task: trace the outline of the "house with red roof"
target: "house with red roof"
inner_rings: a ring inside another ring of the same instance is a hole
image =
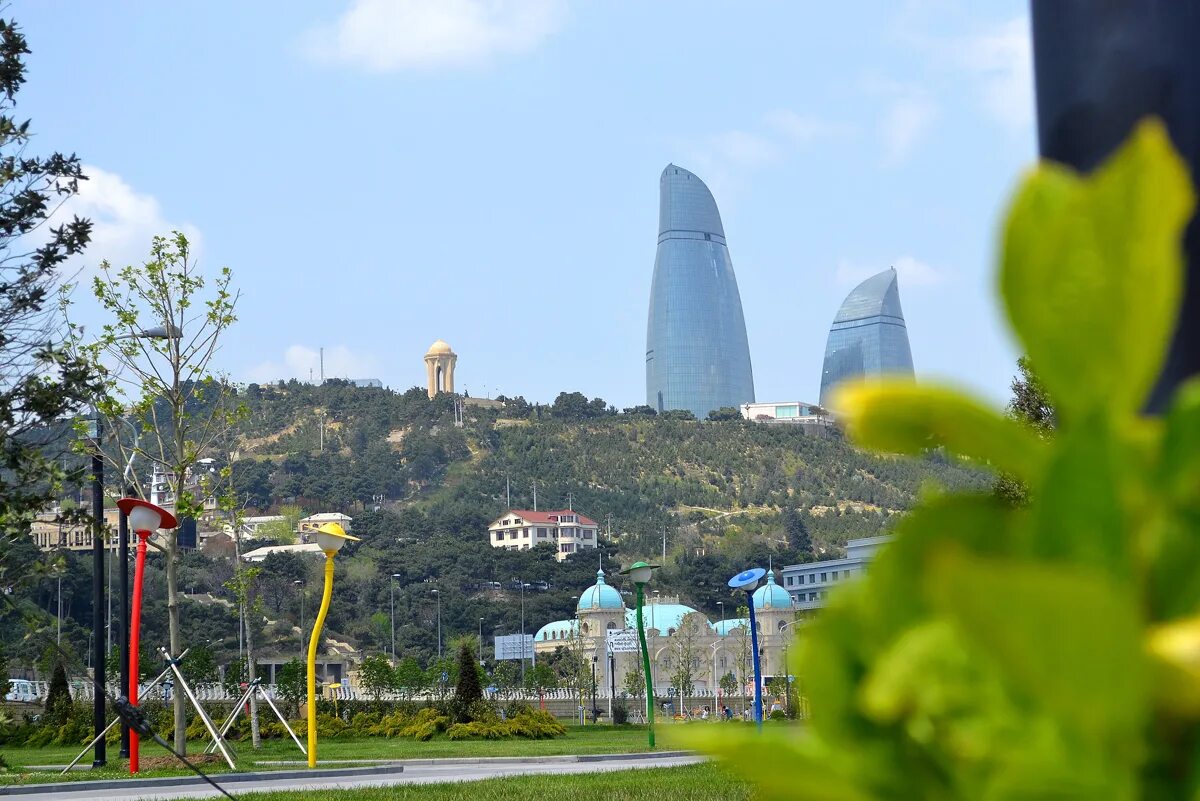
[[[595,521],[572,509],[539,511],[537,510],[509,510],[488,527],[489,539],[493,547],[515,550],[527,550],[542,544],[554,545],[558,561],[564,561],[570,553],[597,548],[599,527]]]

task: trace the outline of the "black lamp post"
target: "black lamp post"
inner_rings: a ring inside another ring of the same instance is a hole
[[[103,731],[107,725],[105,700],[106,682],[106,655],[104,651],[104,599],[103,482],[103,458],[100,448],[102,429],[100,416],[97,411],[89,432],[92,443],[92,489],[93,577],[93,630],[92,635],[93,657],[93,676],[95,688],[93,708],[94,720],[94,730],[98,733]],[[106,739],[100,736],[95,743],[93,769],[106,766]]]
[[[1084,171],[1092,170],[1125,139],[1139,119],[1150,114],[1163,118],[1173,142],[1195,177],[1200,171],[1200,48],[1200,5],[1173,0],[1032,0],[1032,31],[1040,155]],[[1167,360],[1148,404],[1149,411],[1162,412],[1170,395],[1183,380],[1200,372],[1200,272],[1200,234],[1194,217],[1187,229],[1184,245],[1187,268],[1182,308]]]

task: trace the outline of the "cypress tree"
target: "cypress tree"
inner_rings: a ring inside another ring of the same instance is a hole
[[[460,648],[458,656],[458,680],[455,691],[454,702],[455,713],[459,722],[470,722],[470,709],[473,703],[483,698],[483,692],[480,682],[473,649],[465,641]]]

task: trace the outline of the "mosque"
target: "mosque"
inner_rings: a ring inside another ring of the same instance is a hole
[[[752,695],[753,675],[748,617],[732,618],[711,622],[702,613],[674,598],[649,593],[642,610],[656,696],[661,698],[678,691],[671,686],[680,658],[691,657],[693,696],[717,695],[722,677],[732,673],[737,684]],[[609,633],[624,630],[636,638],[636,610],[631,591],[623,593],[607,582],[602,568],[595,583],[579,596],[575,618],[548,623],[535,633],[534,650],[536,657],[547,656],[560,647],[580,647],[596,668],[598,697],[607,697],[612,686],[620,696],[628,674],[636,672],[641,659],[639,651],[608,652]],[[796,616],[791,595],[776,582],[773,569],[752,596],[758,625],[763,681],[786,673],[787,650],[794,636]],[[727,606],[737,610],[740,602],[733,596]]]

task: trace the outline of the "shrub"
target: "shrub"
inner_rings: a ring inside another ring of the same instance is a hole
[[[412,718],[411,722],[400,731],[400,737],[410,737],[419,741],[425,741],[429,740],[438,733],[446,731],[451,722],[450,718],[434,707],[428,707],[419,711],[417,715]]]

